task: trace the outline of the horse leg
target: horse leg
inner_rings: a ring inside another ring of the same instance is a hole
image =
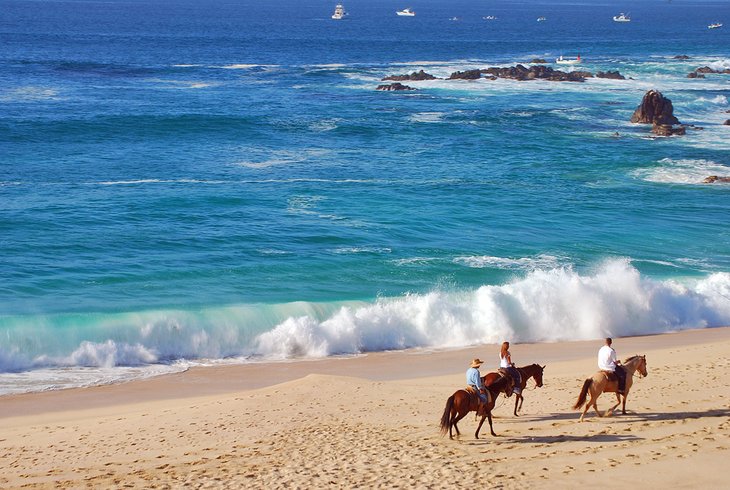
[[[475,439],[478,439],[479,433],[482,426],[484,422],[486,417],[484,416],[482,416],[480,420],[477,428],[475,434]]]
[[[457,436],[458,439],[461,435],[457,424],[464,416],[466,416],[468,412],[464,412],[466,413],[458,413],[456,417],[454,419],[452,424],[456,432]]]
[[[622,410],[622,414],[625,415],[626,413],[626,408],[625,410],[627,396],[628,394],[628,388],[623,395]]]
[[[521,394],[517,394],[516,397],[515,401],[514,414],[516,416],[518,416],[518,405],[519,405],[522,398]]]
[[[520,397],[520,401],[518,411],[519,413],[522,409],[522,405],[524,400],[524,398],[521,394]]]
[[[487,414],[488,419],[490,428],[490,431],[492,436],[497,437],[497,434],[493,431],[493,427],[492,420],[491,409]]]

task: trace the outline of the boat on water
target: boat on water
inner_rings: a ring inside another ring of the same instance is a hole
[[[630,22],[631,20],[629,14],[622,13],[618,14],[620,15],[613,16],[613,21],[616,22]]]
[[[448,20],[453,21],[458,21],[461,19],[458,17],[452,17]]]
[[[407,16],[411,17],[416,15],[415,11],[414,11],[410,8],[405,8],[405,9],[397,11],[396,10],[396,14],[399,16]]]
[[[708,29],[715,29],[723,27],[723,24],[719,22],[715,23],[708,25]]]
[[[337,4],[335,8],[334,12],[331,18],[335,20],[341,20],[345,18],[348,15],[344,8],[342,4]]]
[[[489,15],[482,18],[485,20],[497,20],[497,17],[493,15]]]
[[[565,58],[561,55],[554,61],[558,64],[568,64],[566,65],[580,64],[582,61],[580,55],[579,55],[575,58]]]
[[[543,22],[547,20],[546,17],[542,16],[541,16],[537,18],[537,22]]]

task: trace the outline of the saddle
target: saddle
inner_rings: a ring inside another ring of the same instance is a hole
[[[469,385],[464,389],[470,396],[474,397],[478,397],[479,393],[476,389]],[[487,398],[487,402],[488,404],[491,400],[492,396],[489,390],[485,390],[485,394]]]
[[[609,382],[618,382],[618,378],[616,374],[612,371],[602,370],[601,372],[605,374]]]

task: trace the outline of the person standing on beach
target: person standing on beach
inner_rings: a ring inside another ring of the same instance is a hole
[[[598,366],[600,370],[610,373],[615,373],[618,380],[618,393],[623,394],[625,389],[626,373],[620,362],[617,358],[615,350],[611,347],[612,343],[612,339],[610,337],[605,339],[605,345],[600,348],[598,355]]]
[[[479,402],[477,413],[479,415],[486,413],[488,401],[487,393],[482,380],[479,368],[483,362],[478,358],[472,359],[472,361],[470,366],[466,372],[466,379],[467,385],[475,390],[478,396]]]
[[[514,384],[513,393],[519,395],[521,392],[521,376],[519,372],[512,361],[509,349],[510,345],[508,341],[502,343],[500,354],[500,370],[512,377]]]

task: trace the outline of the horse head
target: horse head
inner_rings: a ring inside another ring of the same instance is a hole
[[[646,356],[642,355],[638,357],[640,357],[640,361],[637,367],[638,372],[643,376],[646,377],[648,374],[647,369]]]
[[[543,374],[544,368],[547,366],[541,366],[537,364],[535,364],[535,373],[533,376],[535,380],[537,388],[538,387],[542,387],[543,385]]]

